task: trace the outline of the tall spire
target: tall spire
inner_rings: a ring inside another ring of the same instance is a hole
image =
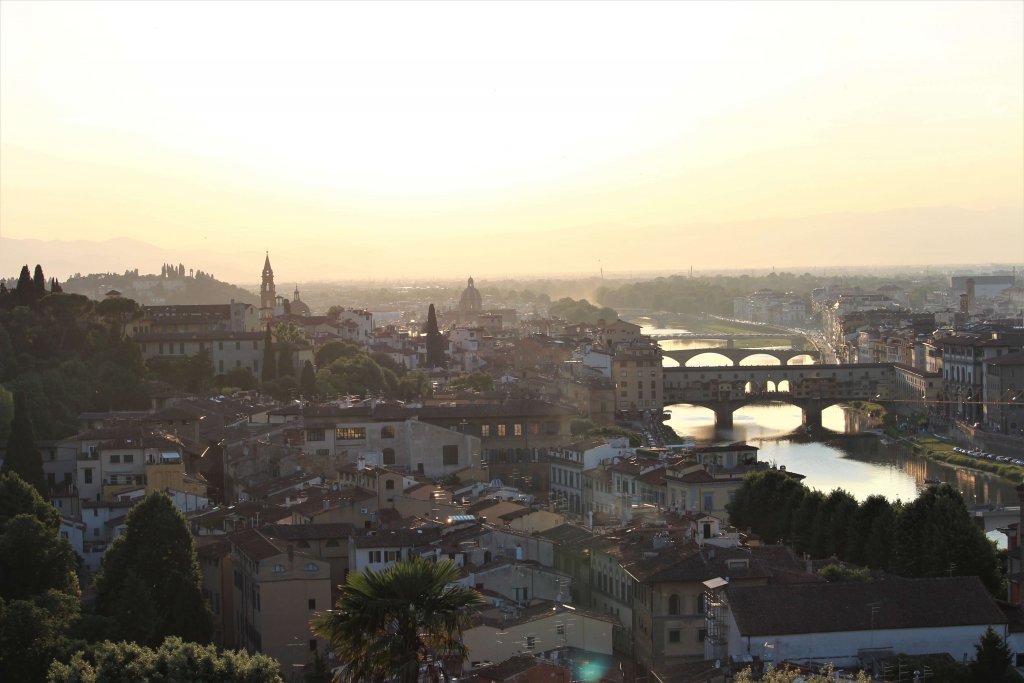
[[[261,318],[268,319],[273,317],[276,304],[276,291],[273,272],[269,259],[269,251],[267,251],[262,274],[262,278],[260,291],[261,309]]]

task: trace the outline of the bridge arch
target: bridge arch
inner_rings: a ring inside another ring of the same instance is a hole
[[[714,349],[705,349],[700,353],[693,356],[681,364],[687,367],[730,367],[735,365],[734,359]],[[709,362],[711,361],[723,361],[721,362]]]
[[[739,366],[769,366],[784,365],[785,361],[777,355],[766,350],[760,351],[751,350],[747,350],[750,354],[739,361]]]
[[[803,365],[814,364],[817,360],[813,354],[804,352],[789,358],[782,364],[787,365]]]

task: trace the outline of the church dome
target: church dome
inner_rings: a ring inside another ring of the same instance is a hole
[[[290,310],[292,315],[309,316],[311,312],[307,304],[301,301],[298,286],[296,285],[293,296],[293,300],[290,303]]]
[[[462,312],[474,312],[482,310],[482,298],[480,292],[475,287],[473,277],[468,278],[468,285],[462,293],[459,303],[459,310]]]

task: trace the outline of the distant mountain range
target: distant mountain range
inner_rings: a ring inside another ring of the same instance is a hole
[[[696,272],[774,268],[815,271],[825,268],[955,264],[1024,264],[1024,206],[985,210],[950,207],[918,207],[868,213],[844,213],[713,223],[685,222],[651,225],[601,224],[560,228],[541,225],[529,230],[497,233],[483,229],[453,242],[427,234],[399,241],[371,230],[354,230],[317,241],[297,230],[290,234],[261,236],[268,245],[279,291],[290,291],[293,282],[417,279],[456,279],[468,276],[550,277],[607,274],[686,273],[692,265]],[[264,258],[263,251],[245,244],[229,251],[192,247],[165,248],[131,238],[120,237],[101,241],[74,241],[0,238],[0,276],[16,277],[22,265],[42,264],[45,275],[63,280],[75,273],[123,273],[128,269],[158,273],[162,263],[182,263],[214,274],[219,280],[244,284],[256,291]]]

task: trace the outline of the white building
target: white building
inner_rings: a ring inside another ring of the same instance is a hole
[[[707,595],[705,659],[758,657],[767,663],[783,661],[815,661],[845,667],[857,664],[861,650],[882,649],[907,655],[947,653],[959,662],[974,657],[976,644],[989,626],[1006,638],[1008,619],[977,577],[947,577],[914,579],[890,578],[882,581],[778,584],[745,587],[731,586],[725,578],[706,581]]]

